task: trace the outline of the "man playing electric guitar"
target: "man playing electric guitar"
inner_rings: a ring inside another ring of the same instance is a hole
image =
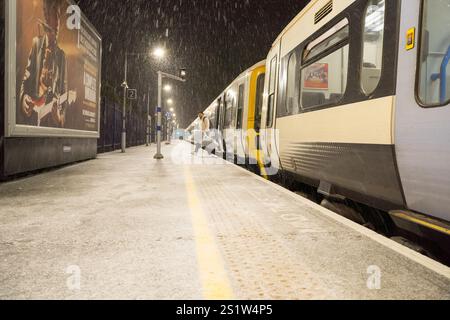
[[[58,128],[64,128],[66,122],[65,115],[65,111],[69,102],[72,102],[67,91],[67,81],[66,56],[63,50],[59,48],[57,41],[59,32],[61,12],[61,4],[65,1],[55,0],[43,0],[43,8],[45,20],[40,22],[45,32],[43,36],[33,38],[33,44],[21,88],[20,95],[20,103],[22,114],[25,124],[36,126]],[[47,112],[50,106],[51,111]]]

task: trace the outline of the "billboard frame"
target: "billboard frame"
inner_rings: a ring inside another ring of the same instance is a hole
[[[39,137],[62,138],[100,138],[101,114],[101,92],[102,70],[102,39],[99,33],[96,29],[83,13],[81,13],[81,20],[100,42],[99,62],[98,97],[98,126],[97,131],[87,131],[58,128],[50,128],[18,125],[16,121],[17,103],[17,87],[16,60],[17,48],[16,44],[17,38],[17,4],[16,0],[6,0],[5,3],[5,94],[5,138],[20,137]],[[70,5],[76,5],[72,0],[64,0]]]

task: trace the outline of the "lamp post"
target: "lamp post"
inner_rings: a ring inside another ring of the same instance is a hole
[[[172,123],[170,118],[168,116],[167,121],[167,129],[166,127],[167,131],[167,140],[166,144],[169,145],[171,144],[171,137]]]
[[[163,77],[161,72],[158,72],[158,96],[157,117],[157,134],[156,138],[157,146],[157,152],[155,156],[153,157],[158,160],[159,160],[164,158],[161,151],[161,137],[162,131],[161,133],[162,127],[162,91],[161,93],[162,81]]]
[[[124,81],[122,85],[124,89],[123,105],[122,116],[122,124],[123,122],[121,141],[121,149],[122,153],[126,153],[126,113],[127,93],[128,88],[127,79],[128,59],[128,54],[126,51],[125,56],[125,65],[124,70],[125,68],[124,77]]]
[[[145,55],[147,54],[132,53],[128,53],[126,50],[125,55],[124,77],[124,81],[122,85],[124,89],[123,114],[122,113],[123,121],[122,136],[121,143],[121,147],[122,153],[126,153],[126,135],[127,137],[126,128],[126,116],[127,96],[127,92],[129,88],[127,81],[128,63],[128,56],[132,55],[135,56]],[[160,59],[164,58],[165,54],[165,50],[159,46],[151,53],[155,58]],[[147,134],[147,146],[149,145],[149,141],[150,129],[151,124],[149,124],[151,117],[150,119],[149,105],[148,105],[147,110],[147,121],[148,125]],[[150,89],[148,93],[150,94]],[[151,100],[147,103],[149,104]]]
[[[177,128],[178,125],[176,120],[173,120],[172,124],[173,123],[172,133],[171,131],[172,136],[174,139],[178,139],[178,133],[177,135],[178,131],[177,133],[178,126]]]
[[[178,81],[182,82],[186,82],[186,69],[180,69],[180,76],[177,76],[159,71],[158,72],[158,96],[157,119],[157,152],[154,157],[155,159],[160,160],[164,159],[164,156],[162,155],[161,144],[162,119],[162,86],[163,78],[167,78]]]
[[[147,103],[147,111],[146,116],[147,114],[147,118],[146,125],[147,123],[146,132],[146,146],[148,147],[151,143],[151,118],[152,120],[150,113],[150,85],[149,87]]]

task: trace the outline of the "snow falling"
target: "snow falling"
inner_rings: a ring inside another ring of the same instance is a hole
[[[130,61],[128,80],[129,86],[138,89],[140,100],[144,101],[149,90],[151,100],[156,107],[156,71],[160,69],[175,73],[181,68],[187,68],[189,81],[185,84],[173,84],[175,88],[174,97],[182,126],[187,126],[193,119],[199,110],[204,110],[219,93],[242,71],[261,60],[265,57],[275,39],[282,30],[303,7],[307,1],[297,0],[247,0],[243,1],[211,0],[132,0],[124,1],[80,0],[78,4],[103,37],[103,46],[102,95],[110,99],[121,100],[121,85],[123,81],[124,52],[141,53],[150,52],[155,46],[165,46],[169,54],[163,62],[157,62],[148,55],[134,56]]]

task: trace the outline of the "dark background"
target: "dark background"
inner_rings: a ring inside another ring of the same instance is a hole
[[[138,89],[141,103],[135,103],[133,112],[145,114],[143,109],[145,96],[150,88],[151,110],[155,109],[157,103],[156,78],[156,69],[176,73],[180,67],[188,68],[188,82],[184,84],[177,84],[172,95],[181,126],[186,128],[194,119],[198,111],[204,110],[225,88],[228,84],[244,70],[265,58],[273,42],[286,25],[297,15],[308,1],[304,0],[130,0],[126,1],[78,0],[78,4],[103,37],[103,52],[102,89],[103,95],[122,103],[122,90],[120,86],[124,79],[124,51],[140,53],[149,52],[156,46],[166,46],[169,55],[162,64],[147,56],[131,57],[128,76],[129,87]]]

